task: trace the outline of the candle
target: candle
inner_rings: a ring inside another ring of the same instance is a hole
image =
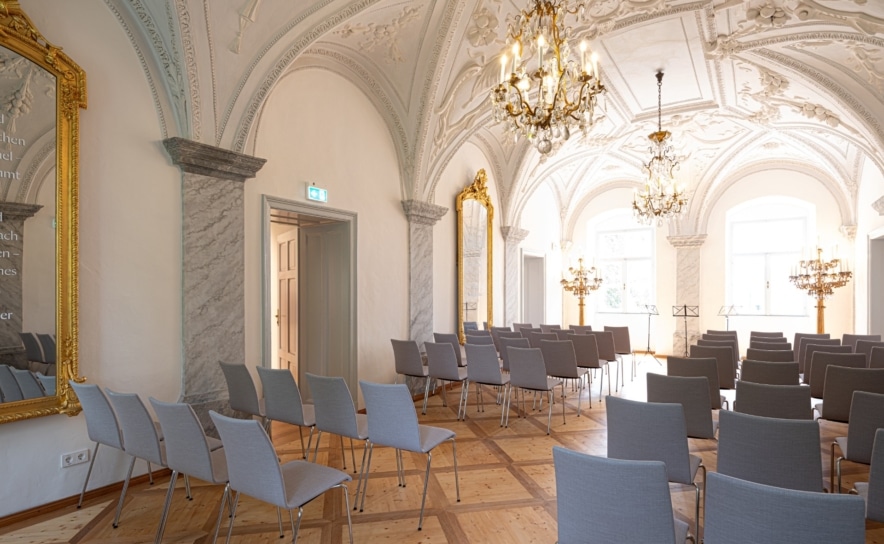
[[[518,70],[518,65],[520,61],[520,42],[514,43],[512,48],[513,56],[513,73],[516,73]]]
[[[585,39],[581,40],[580,44],[581,58],[581,66],[586,67],[586,52],[588,45]]]
[[[545,45],[546,44],[544,36],[539,34],[537,41],[539,54],[539,64],[542,69],[544,63]]]
[[[507,58],[506,54],[502,54],[500,62],[501,66],[500,73],[500,82],[504,84],[506,73]]]

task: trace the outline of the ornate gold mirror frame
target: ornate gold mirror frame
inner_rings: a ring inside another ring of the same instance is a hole
[[[5,191],[0,194],[0,235],[0,255],[0,307],[0,363],[13,366],[32,365],[23,345],[14,345],[26,323],[35,322],[29,313],[42,315],[47,338],[54,329],[55,353],[50,348],[40,351],[55,359],[55,393],[16,401],[0,403],[0,423],[62,413],[73,416],[80,411],[80,406],[67,380],[81,380],[78,375],[77,281],[78,261],[78,183],[79,109],[86,107],[85,73],[60,48],[49,43],[35,27],[16,0],[7,0],[0,3],[0,72],[6,77],[0,78],[0,182]],[[36,196],[44,180],[50,182],[54,170],[54,201],[48,192],[43,204],[36,204]],[[54,241],[54,250],[38,245],[44,232],[49,245]],[[53,253],[55,270],[39,265],[51,262]],[[43,389],[52,392],[50,379]],[[36,297],[33,288],[34,283],[39,283]],[[46,260],[35,258],[42,253]]]
[[[466,320],[466,312],[474,310],[480,313],[482,304],[485,308],[487,327],[492,327],[493,305],[493,232],[492,228],[494,211],[486,186],[487,180],[485,169],[480,169],[471,185],[465,188],[456,198],[457,225],[458,314],[458,334],[461,344],[465,342],[464,324]],[[482,303],[476,303],[476,307],[472,308],[473,301],[468,299],[468,293],[474,287]],[[481,268],[483,257],[485,273],[485,293],[481,294]],[[484,238],[479,230],[482,209],[485,213],[485,229]],[[464,206],[471,208],[471,204],[478,206],[465,211]]]

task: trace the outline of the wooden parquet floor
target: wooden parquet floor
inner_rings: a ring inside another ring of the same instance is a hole
[[[598,381],[594,381],[592,408],[588,408],[584,391],[582,417],[576,417],[576,394],[571,392],[566,400],[564,424],[560,404],[555,405],[551,436],[546,435],[546,408],[523,419],[512,413],[508,429],[499,427],[500,407],[493,403],[493,391],[486,389],[486,412],[477,412],[475,393],[470,395],[467,421],[456,421],[457,389],[448,392],[452,406],[444,407],[440,396],[431,396],[427,416],[419,415],[420,422],[456,430],[462,502],[456,502],[451,446],[441,445],[433,458],[423,531],[416,531],[424,478],[425,456],[404,453],[407,487],[397,487],[394,452],[387,448],[375,448],[364,512],[353,512],[354,542],[390,542],[401,543],[550,543],[556,540],[555,480],[551,449],[554,444],[603,457],[606,453],[606,415],[604,402],[598,400]],[[12,544],[39,543],[152,543],[167,488],[167,480],[151,486],[143,484],[129,490],[119,528],[111,528],[118,492],[88,501],[80,511],[71,506],[0,530],[0,542]],[[194,500],[186,501],[180,477],[163,542],[176,543],[209,543],[223,488],[192,481]],[[347,542],[346,517],[340,490],[323,495],[305,508],[298,542],[329,544]],[[267,543],[280,541],[275,509],[244,496],[239,505],[232,543]],[[275,423],[272,436],[282,461],[300,458],[301,450],[297,428]],[[342,460],[339,440],[322,439],[318,462],[353,471],[350,451]],[[639,375],[614,394],[645,401],[644,372],[665,372],[650,359],[639,364]],[[671,485],[671,493],[676,515],[693,525],[693,488]],[[834,436],[845,436],[847,425],[822,421],[821,451],[825,481],[828,486],[830,445]],[[713,440],[690,439],[691,452],[701,456],[709,471],[715,471],[717,442]],[[844,487],[849,490],[854,482],[868,479],[867,466],[844,462]],[[884,543],[884,524],[867,523],[866,543]],[[284,515],[285,539],[291,539],[291,529]],[[362,444],[356,444],[356,461],[360,461]],[[351,502],[356,486],[355,480],[350,486]],[[222,538],[228,525],[226,516],[222,526]],[[605,493],[601,488],[586,493]]]

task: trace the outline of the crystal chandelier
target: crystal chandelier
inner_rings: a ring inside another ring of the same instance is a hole
[[[844,266],[841,260],[837,258],[827,261],[822,260],[822,248],[818,247],[816,259],[801,260],[788,279],[798,288],[805,291],[811,296],[817,299],[817,332],[820,334],[824,333],[824,300],[834,294],[834,289],[845,286],[852,277],[852,272]]]
[[[598,96],[606,90],[600,81],[597,53],[590,51],[585,39],[579,43],[579,54],[568,44],[573,30],[564,23],[566,16],[574,16],[576,21],[582,18],[584,8],[582,3],[569,0],[533,0],[533,7],[528,11],[522,10],[509,25],[507,41],[509,49],[501,57],[500,83],[490,92],[495,122],[506,122],[508,132],[526,137],[541,154],[547,154],[570,137],[572,128],[579,128],[585,135],[595,122],[595,111]]]
[[[659,227],[666,221],[679,216],[686,208],[688,201],[683,189],[679,189],[673,174],[679,165],[669,140],[672,133],[662,130],[662,87],[663,71],[658,71],[656,75],[658,90],[658,130],[647,136],[651,142],[650,150],[652,157],[644,167],[648,175],[648,180],[642,192],[634,191],[633,209],[636,219],[641,223],[649,225],[656,222]]]

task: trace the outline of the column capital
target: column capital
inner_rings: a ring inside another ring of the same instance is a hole
[[[409,222],[429,226],[433,226],[448,212],[449,208],[418,200],[406,200],[402,202],[403,209]]]
[[[840,233],[846,238],[851,241],[855,241],[857,230],[857,225],[841,225],[839,228]]]
[[[692,235],[672,236],[668,236],[667,239],[674,248],[700,248],[704,243],[707,236],[703,234],[701,235]]]
[[[223,179],[243,182],[249,178],[253,178],[264,165],[266,160],[178,137],[163,139],[163,144],[173,163],[181,168],[183,172],[196,174]]]
[[[43,207],[42,205],[13,202],[0,202],[0,220],[5,219],[27,219],[33,216]]]
[[[522,229],[516,227],[508,226],[503,226],[499,228],[506,243],[517,243],[522,241],[528,236],[529,232],[528,230]]]
[[[883,196],[878,199],[871,204],[872,208],[880,215],[884,215],[884,196]]]

